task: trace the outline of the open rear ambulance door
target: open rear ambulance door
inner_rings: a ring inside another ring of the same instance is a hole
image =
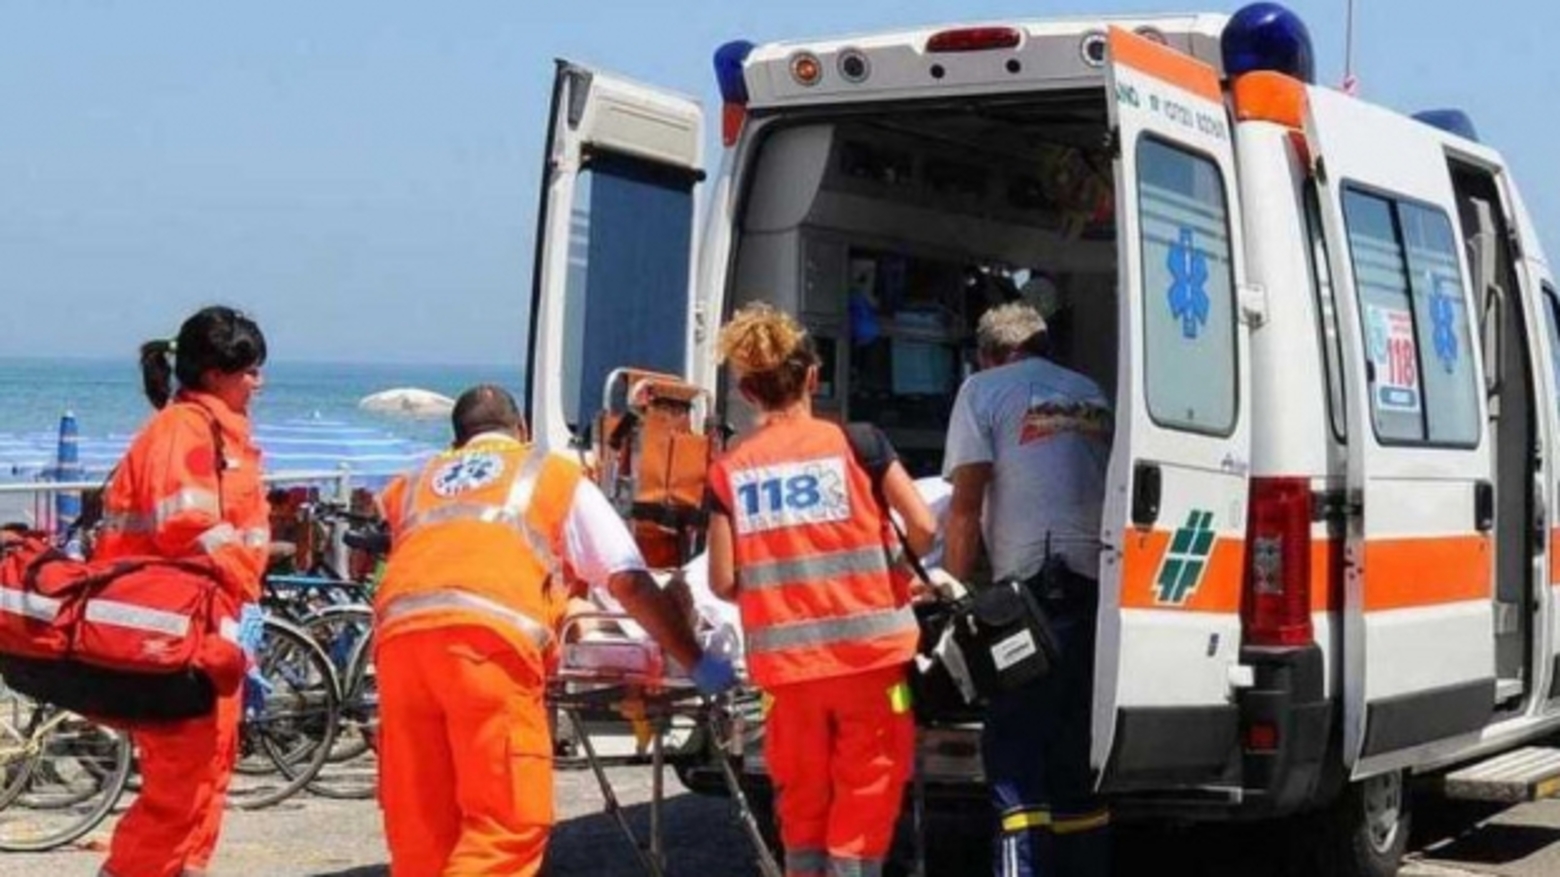
[[[703,111],[695,101],[560,60],[554,82],[538,218],[524,406],[534,437],[555,450],[583,440],[602,403],[605,380],[615,368],[630,367],[687,377],[691,358],[693,229],[703,141]]]
[[[1105,790],[1225,787],[1240,750],[1233,694],[1241,645],[1240,604],[1250,448],[1247,327],[1241,320],[1237,293],[1243,279],[1241,230],[1232,141],[1218,78],[1211,66],[1122,29],[1111,29],[1109,42],[1107,97],[1120,154],[1116,163],[1120,344],[1115,431],[1102,530],[1101,599],[1094,702],[1092,763]]]
[[[1344,607],[1344,757],[1356,779],[1388,772],[1467,742],[1456,738],[1480,731],[1492,716],[1496,695],[1492,586],[1494,509],[1481,351],[1474,342],[1479,312],[1470,294],[1446,153],[1421,124],[1327,89],[1310,88],[1306,122],[1338,296],[1348,416],[1348,515]]]

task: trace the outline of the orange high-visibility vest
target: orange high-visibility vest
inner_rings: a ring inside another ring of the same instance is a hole
[[[268,559],[269,513],[261,478],[261,453],[251,441],[249,421],[216,398],[204,393],[180,392],[174,401],[151,419],[135,438],[105,488],[103,521],[93,554],[94,560],[136,556],[186,557],[210,554],[232,596],[251,602],[257,599]]]
[[[840,427],[814,418],[774,421],[741,443],[712,467],[711,485],[729,512],[734,533],[735,565],[749,674],[759,685],[767,687],[850,674],[908,662],[915,652],[919,631],[904,592],[891,581],[883,513],[872,495],[870,476],[857,462]]]
[[[436,627],[476,624],[496,630],[524,653],[550,654],[553,635],[566,603],[562,581],[563,528],[582,474],[577,464],[539,448],[508,439],[482,440],[436,456],[415,476],[393,482],[382,498],[391,530],[392,550],[374,600],[380,642],[399,633]]]

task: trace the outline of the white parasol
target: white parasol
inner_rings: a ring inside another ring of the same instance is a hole
[[[402,387],[380,391],[367,396],[359,401],[359,408],[366,411],[420,419],[443,417],[448,416],[454,407],[454,400],[441,394],[428,390],[412,387]]]

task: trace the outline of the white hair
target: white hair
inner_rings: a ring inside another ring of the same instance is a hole
[[[1035,308],[1026,302],[1014,301],[991,308],[980,317],[976,333],[977,347],[981,354],[990,357],[999,357],[1015,351],[1033,346],[1047,330],[1045,320]]]

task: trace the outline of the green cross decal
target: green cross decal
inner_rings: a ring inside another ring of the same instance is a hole
[[[1192,596],[1200,582],[1216,539],[1216,534],[1212,527],[1212,512],[1193,508],[1188,515],[1184,524],[1174,532],[1169,548],[1156,580],[1157,602],[1170,605],[1184,605]]]

